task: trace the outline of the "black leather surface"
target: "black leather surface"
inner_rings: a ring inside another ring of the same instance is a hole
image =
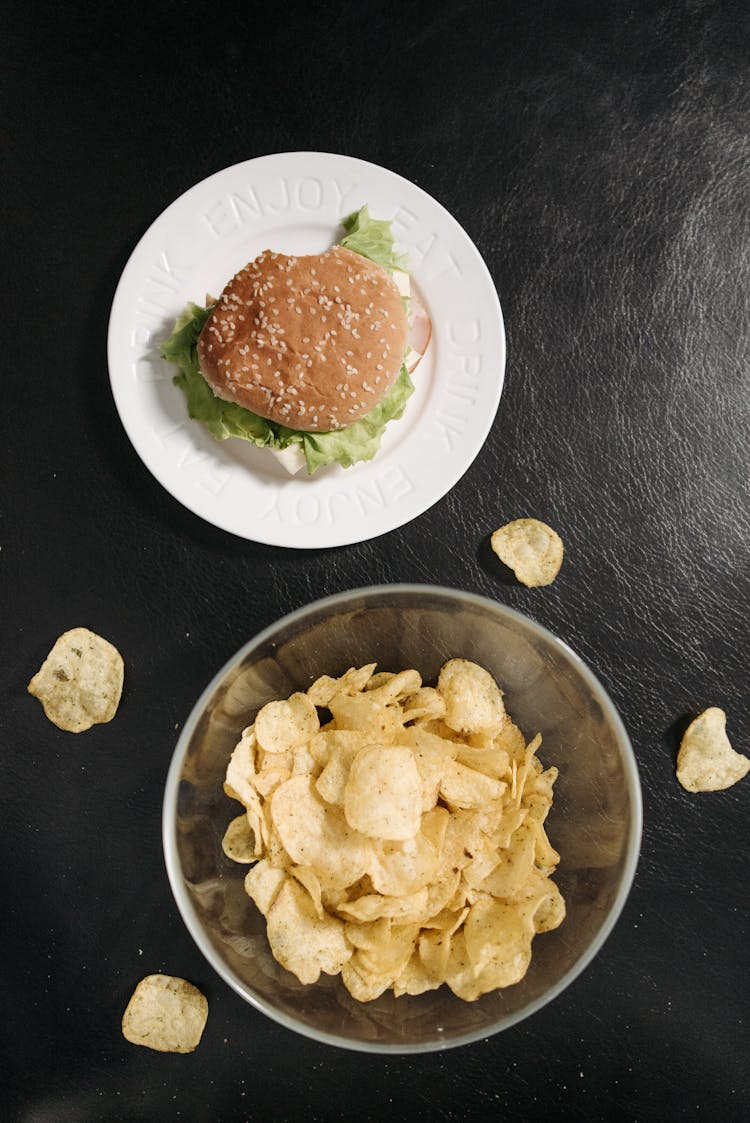
[[[157,4],[151,6],[10,4],[3,54],[5,311],[0,528],[2,941],[0,1116],[26,1121],[310,1119],[742,1119],[748,1111],[748,778],[728,792],[690,797],[673,778],[677,741],[688,717],[709,704],[725,707],[734,745],[750,752],[747,686],[750,517],[748,506],[748,17],[741,3],[434,3],[289,6]],[[461,586],[515,606],[559,634],[592,666],[620,709],[637,753],[646,805],[640,870],[618,926],[593,964],[551,1007],[491,1040],[440,1055],[387,1059],[339,1051],[296,1037],[246,1006],[205,964],[177,916],[164,871],[159,837],[162,787],[178,728],[210,676],[255,631],[321,594],[370,583],[405,580]],[[483,452],[451,493],[409,526],[358,546],[297,552],[247,543],[210,527],[179,506],[144,469],[123,432],[109,390],[105,345],[109,308],[120,271],[145,228],[181,192],[214,171],[256,155],[294,149],[342,152],[385,165],[422,186],[458,218],[483,254],[501,296],[508,336],[507,380],[497,418]],[[56,635],[82,623],[109,637],[126,656],[126,688],[116,721],[76,738],[54,729],[25,688]],[[212,1011],[203,1042],[191,1057],[163,1056],[128,1045],[120,1036],[120,1015],[137,978],[157,969],[185,975],[205,989]],[[520,588],[501,571],[486,542],[496,525],[531,514],[555,525],[568,547],[561,577],[545,591]]]

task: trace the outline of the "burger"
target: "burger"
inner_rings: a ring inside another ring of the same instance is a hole
[[[426,312],[412,294],[405,258],[397,254],[389,222],[372,218],[366,206],[343,221],[345,236],[323,254],[294,256],[266,250],[232,277],[217,300],[208,299],[205,306],[190,303],[162,348],[162,356],[181,368],[174,380],[185,393],[189,416],[205,425],[216,439],[240,438],[270,450],[292,474],[306,467],[308,474],[332,463],[347,467],[376,455],[387,423],[400,417],[414,388],[411,376],[429,341],[430,327]]]

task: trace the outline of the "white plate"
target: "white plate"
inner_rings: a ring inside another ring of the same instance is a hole
[[[456,484],[479,452],[492,425],[502,390],[505,362],[505,336],[501,309],[494,285],[480,254],[458,222],[423,190],[388,169],[342,155],[319,153],[285,153],[253,159],[218,172],[187,191],[163,212],[138,243],[119,281],[109,321],[108,354],[112,391],[123,425],[139,456],[156,478],[181,504],[217,527],[258,542],[297,548],[331,547],[363,541],[400,527],[425,511]],[[203,302],[207,293],[218,294],[233,274],[265,248],[300,254],[322,252],[336,240],[342,218],[366,203],[375,217],[391,219],[399,245],[409,253],[415,290],[428,308],[434,329],[430,345],[414,376],[416,389],[401,420],[390,423],[376,458],[348,469],[334,466],[290,478],[267,452],[238,439],[216,442],[200,423],[188,420],[183,392],[172,383],[176,368],[159,357],[160,346],[188,301]]]

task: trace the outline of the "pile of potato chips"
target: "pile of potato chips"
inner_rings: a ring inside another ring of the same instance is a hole
[[[322,973],[339,974],[354,999],[369,1002],[391,987],[396,995],[424,993],[445,983],[464,1001],[518,982],[528,969],[534,935],[559,926],[566,912],[563,899],[551,876],[560,860],[544,829],[557,769],[544,769],[536,755],[541,737],[528,744],[505,710],[502,693],[490,674],[475,663],[456,658],[443,665],[436,688],[425,687],[417,670],[376,673],[375,664],[350,669],[341,678],[319,677],[306,692],[266,704],[236,746],[227,769],[225,791],[246,809],[228,825],[222,846],[232,860],[250,864],[244,887],[266,919],[269,943],[275,959],[305,984],[315,983]]]

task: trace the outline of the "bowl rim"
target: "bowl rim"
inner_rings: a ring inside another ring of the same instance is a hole
[[[258,1011],[289,1030],[320,1043],[359,1052],[400,1055],[441,1051],[487,1039],[538,1012],[561,994],[591,964],[616,925],[632,887],[640,854],[643,824],[643,802],[637,762],[627,730],[606,689],[579,655],[564,641],[529,616],[487,596],[452,587],[427,583],[392,583],[357,587],[316,599],[288,613],[266,626],[232,655],[212,677],[193,706],[179,734],[167,773],[162,808],[162,845],[169,884],[183,922],[199,950],[223,981]],[[453,601],[457,597],[473,606],[505,616],[527,628],[561,652],[572,663],[602,707],[621,747],[631,812],[622,877],[610,911],[592,943],[551,989],[509,1016],[497,1027],[472,1030],[453,1038],[419,1043],[382,1043],[350,1039],[337,1034],[319,1031],[277,1010],[243,983],[224,961],[204,931],[181,872],[175,827],[179,781],[186,753],[204,708],[228,672],[277,632],[321,611],[371,597],[418,595]]]

